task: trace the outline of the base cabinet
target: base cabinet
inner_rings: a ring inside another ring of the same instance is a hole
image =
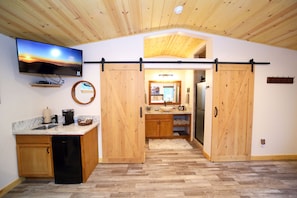
[[[17,135],[16,138],[17,146],[18,166],[19,176],[28,177],[53,177],[54,175],[53,167],[52,152],[51,136],[46,136],[24,135]]]
[[[17,150],[18,166],[19,176],[24,177],[40,177],[47,178],[54,177],[54,163],[52,141],[53,136],[45,135],[16,135]],[[88,178],[98,163],[98,137],[97,126],[84,135],[78,136],[80,144],[80,152],[76,152],[82,155],[77,159],[81,159],[82,182],[86,182]]]
[[[159,137],[171,137],[172,135],[173,122],[172,115],[170,114],[164,115],[158,114],[154,114],[152,115],[146,115],[145,120],[145,133],[146,137],[152,137],[150,138]]]
[[[190,136],[191,122],[191,114],[146,114],[145,119],[145,132],[146,138],[171,138],[188,137]]]

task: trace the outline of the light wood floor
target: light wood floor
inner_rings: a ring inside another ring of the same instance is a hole
[[[147,150],[146,155],[146,162],[143,164],[99,164],[86,183],[73,185],[58,185],[51,181],[43,181],[27,180],[8,193],[5,197],[8,198],[12,197],[33,198],[41,197],[62,198],[90,198],[113,197],[138,197],[142,198],[147,197],[151,198],[156,197],[160,198],[167,197],[224,197],[228,198],[237,197],[245,198],[252,197],[267,197],[271,198],[288,197],[297,197],[297,161],[262,161],[242,162],[212,163],[208,161],[203,157],[200,149],[196,148],[191,150]]]

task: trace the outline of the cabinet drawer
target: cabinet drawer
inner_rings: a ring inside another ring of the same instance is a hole
[[[36,144],[45,143],[51,144],[51,136],[43,135],[17,135],[16,138],[16,142],[17,144],[24,143]]]
[[[171,114],[146,114],[145,117],[147,119],[172,119],[173,117],[173,115]]]

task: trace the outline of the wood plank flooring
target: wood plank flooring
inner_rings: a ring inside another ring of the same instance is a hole
[[[27,180],[15,188],[3,197],[8,198],[35,198],[39,197],[54,198],[79,198],[128,197],[143,198],[147,197],[152,198],[156,197],[160,198],[167,197],[224,197],[228,198],[239,197],[243,198],[256,197],[267,197],[271,198],[288,197],[297,197],[297,161],[260,161],[242,162],[214,163],[210,162],[203,157],[200,148],[196,148],[188,150],[146,150],[146,162],[143,164],[98,164],[96,168],[86,183],[81,184],[61,185],[56,184],[52,181]]]

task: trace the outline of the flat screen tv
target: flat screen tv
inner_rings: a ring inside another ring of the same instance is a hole
[[[19,72],[38,74],[60,75],[63,76],[73,76],[82,77],[82,62],[83,64],[82,55],[82,50],[75,49],[61,46],[34,41],[18,38],[16,38],[17,53],[19,66]]]

